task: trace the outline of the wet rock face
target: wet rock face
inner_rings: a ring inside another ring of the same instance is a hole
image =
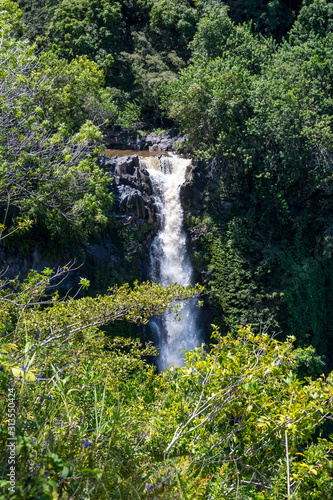
[[[125,248],[120,244],[118,252],[113,252],[114,264],[118,269],[122,269],[126,262],[130,262],[131,269],[126,275],[126,281],[131,279],[130,272],[134,272],[143,279],[149,279],[149,250],[153,239],[158,229],[159,222],[154,201],[151,180],[148,171],[140,165],[139,155],[135,154],[130,156],[109,158],[102,155],[98,155],[98,163],[113,179],[111,188],[115,196],[116,226],[123,229],[129,238]],[[101,261],[106,258],[105,250],[97,253],[101,253]],[[108,255],[109,263],[112,256]],[[117,246],[118,242],[114,241]]]
[[[151,151],[171,151],[176,150],[179,144],[184,141],[184,137],[180,136],[176,133],[169,132],[164,134],[150,134],[145,137],[145,144],[147,148]]]
[[[140,219],[145,219],[147,212],[144,200],[140,192],[133,193],[131,192],[127,195],[125,191],[123,199],[120,204],[120,210],[127,212],[133,212]]]
[[[196,161],[187,173],[185,183],[181,186],[180,193],[182,205],[185,215],[185,221],[189,221],[188,214],[196,218],[202,214],[205,209],[204,200],[207,195],[208,197],[207,185],[209,181],[209,170],[205,163],[200,161]],[[185,223],[188,236],[189,236],[189,250],[192,256],[196,254],[197,257],[201,255],[204,261],[204,252],[201,245],[201,239],[207,232],[206,227],[199,224],[198,226]],[[201,284],[206,286],[209,282],[212,275],[211,271],[204,269],[200,269],[201,265],[196,267],[194,260],[195,280]]]
[[[199,215],[204,210],[204,192],[208,179],[208,169],[203,162],[196,162],[187,173],[185,183],[181,186],[180,195],[182,204],[185,214],[190,213],[195,216]]]
[[[150,178],[147,169],[140,167],[139,155],[133,155],[117,158],[119,157],[108,158],[103,155],[98,155],[98,162],[109,174],[113,179],[112,189],[116,197],[116,208],[118,221],[122,215],[131,216],[138,226],[142,221],[146,221],[150,224],[153,223],[156,210],[152,196],[152,187]],[[129,217],[125,217],[127,222]]]

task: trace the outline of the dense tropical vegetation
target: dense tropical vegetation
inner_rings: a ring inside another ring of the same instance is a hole
[[[135,134],[176,127],[187,136],[181,150],[195,159],[202,176],[193,177],[193,188],[202,195],[200,211],[189,199],[186,226],[202,235],[192,257],[198,279],[203,270],[208,278],[205,291],[199,286],[187,289],[175,285],[167,288],[134,279],[131,261],[115,270],[109,285],[102,280],[91,289],[86,275],[81,278],[76,289],[64,291],[63,283],[76,265],[69,264],[14,278],[0,275],[0,330],[1,456],[0,499],[175,499],[300,500],[331,499],[333,495],[333,450],[330,421],[333,413],[333,267],[332,263],[333,237],[332,175],[333,155],[333,3],[328,0],[245,0],[241,1],[201,0],[0,0],[0,248],[28,256],[37,248],[46,256],[85,262],[87,245],[108,235],[125,246],[145,237],[145,230],[134,232],[118,225],[110,177],[96,161],[97,153],[103,150],[103,134],[110,129]],[[148,341],[143,345],[130,325],[145,325],[152,316],[177,307],[176,303],[201,294],[211,319],[210,346],[187,353],[184,367],[157,374],[153,362],[156,350]]]

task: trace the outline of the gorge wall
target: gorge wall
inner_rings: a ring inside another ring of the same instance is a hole
[[[75,289],[81,276],[89,277],[94,292],[103,293],[108,287],[118,283],[149,278],[149,256],[151,244],[160,226],[161,220],[154,199],[151,179],[146,167],[137,154],[118,157],[110,157],[100,154],[97,159],[98,164],[107,172],[112,180],[111,189],[115,197],[113,215],[108,228],[98,239],[92,240],[81,249],[81,255],[77,256],[70,254],[60,257],[48,255],[42,248],[37,247],[27,253],[5,245],[0,246],[0,267],[6,271],[6,276],[11,279],[18,275],[23,280],[31,268],[40,272],[46,267],[54,268],[75,260],[79,269],[70,273],[63,285],[65,290]],[[203,231],[186,224],[189,214],[198,215],[202,209],[202,187],[206,174],[203,164],[199,163],[186,169],[185,180],[180,189],[180,199],[184,214],[184,220],[188,235],[189,252],[198,251],[198,243]],[[158,160],[160,153],[173,149],[182,139],[178,134],[171,132],[160,135],[156,134],[149,134],[141,140],[140,147],[150,148]],[[130,136],[118,133],[105,141],[114,147],[128,148],[134,145]],[[194,281],[205,282],[207,277],[204,271],[200,274],[195,272]]]

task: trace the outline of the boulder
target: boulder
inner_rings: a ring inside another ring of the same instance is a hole
[[[132,193],[125,196],[122,200],[120,204],[120,209],[128,213],[129,212],[133,213],[137,217],[141,219],[146,219],[146,209],[145,202],[141,194],[137,193]]]
[[[125,175],[128,175],[133,176],[133,175],[139,167],[139,159],[138,155],[134,155],[132,156],[122,157],[118,158],[118,160],[115,169],[115,174],[121,177]]]

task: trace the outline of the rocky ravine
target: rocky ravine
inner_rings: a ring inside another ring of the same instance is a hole
[[[98,164],[113,178],[111,188],[115,196],[115,220],[114,229],[102,235],[101,241],[88,244],[83,250],[86,256],[85,264],[76,271],[72,272],[64,283],[66,289],[75,288],[80,276],[87,276],[92,282],[94,290],[102,293],[109,286],[117,282],[128,281],[132,279],[147,279],[149,268],[149,251],[152,240],[158,231],[160,222],[157,213],[152,194],[152,186],[148,171],[140,165],[139,154],[134,154],[129,156],[109,158],[103,155],[98,155]],[[0,267],[7,270],[6,277],[11,278],[19,275],[22,280],[28,273],[31,268],[41,272],[45,267],[54,268],[67,263],[73,256],[68,256],[63,259],[47,258],[37,247],[29,256],[24,256],[15,250],[0,246]],[[181,200],[185,213],[199,214],[203,207],[202,202],[202,183],[206,172],[201,164],[196,164],[187,175],[187,180],[181,189]],[[188,228],[190,251],[197,250],[201,232],[195,228]]]
[[[107,268],[115,265],[119,267],[126,265],[126,261],[130,261],[131,269],[136,271],[138,278],[145,279],[149,278],[149,253],[151,242],[158,231],[160,223],[153,197],[151,180],[148,171],[140,165],[139,154],[129,155],[130,156],[108,158],[103,155],[98,155],[98,163],[113,178],[112,189],[115,195],[116,226],[130,235],[127,246],[122,251],[117,243],[113,238],[113,245],[105,252],[106,245],[90,245],[88,250],[89,260],[86,265],[90,266],[90,261],[95,266],[101,265]],[[185,221],[187,213],[198,216],[203,209],[203,187],[207,182],[207,168],[204,163],[198,162],[188,171],[186,181],[180,191],[181,201],[185,214]],[[205,231],[203,228],[187,227],[189,238],[189,252],[200,251],[199,240]],[[202,282],[207,282],[208,276],[201,272],[196,278]]]

